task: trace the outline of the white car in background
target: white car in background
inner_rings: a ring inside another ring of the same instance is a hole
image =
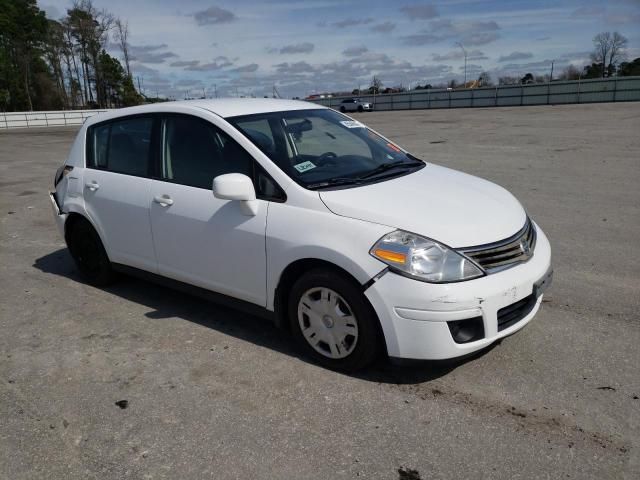
[[[373,106],[371,103],[365,102],[358,98],[349,98],[341,101],[338,108],[342,113],[349,112],[354,112],[373,111]]]
[[[100,286],[112,281],[117,270],[137,274],[233,304],[274,320],[280,326],[291,330],[304,351],[327,367],[349,371],[364,367],[382,353],[401,359],[445,359],[474,352],[524,327],[534,316],[551,278],[549,241],[515,198],[504,189],[485,180],[419,160],[383,136],[339,112],[305,102],[267,99],[223,99],[165,103],[117,110],[92,116],[81,128],[64,165],[57,171],[51,201],[55,219],[78,269],[89,283]]]

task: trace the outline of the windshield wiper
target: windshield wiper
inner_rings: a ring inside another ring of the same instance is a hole
[[[336,177],[321,182],[313,183],[306,185],[306,188],[309,189],[314,190],[319,188],[336,186],[345,185],[362,184],[361,178],[357,177]]]
[[[406,160],[384,163],[363,175],[355,177],[336,177],[323,181],[306,185],[306,188],[311,189],[344,185],[357,185],[365,183],[370,178],[385,172],[399,167],[406,168],[414,168],[424,164],[424,162],[418,160],[404,161]]]
[[[425,163],[421,161],[412,161],[408,162],[404,160],[397,161],[384,163],[378,166],[364,175],[357,177],[360,180],[366,179],[370,178],[379,174],[398,167],[411,168],[416,167]]]

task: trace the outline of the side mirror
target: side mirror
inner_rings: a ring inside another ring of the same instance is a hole
[[[212,190],[215,197],[219,199],[237,201],[241,201],[241,209],[245,215],[254,216],[258,214],[258,202],[256,199],[255,189],[252,181],[248,176],[238,173],[222,174],[214,178]]]

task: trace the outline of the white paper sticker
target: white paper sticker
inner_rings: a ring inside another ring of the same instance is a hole
[[[303,173],[316,167],[317,166],[310,161],[306,161],[301,163],[294,165],[294,167],[298,172]]]
[[[357,121],[341,121],[340,123],[344,126],[348,128],[365,128],[365,125]]]

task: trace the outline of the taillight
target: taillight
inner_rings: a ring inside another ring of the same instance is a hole
[[[54,187],[56,187],[61,180],[73,170],[73,166],[63,165],[56,171],[56,174],[54,180]]]

